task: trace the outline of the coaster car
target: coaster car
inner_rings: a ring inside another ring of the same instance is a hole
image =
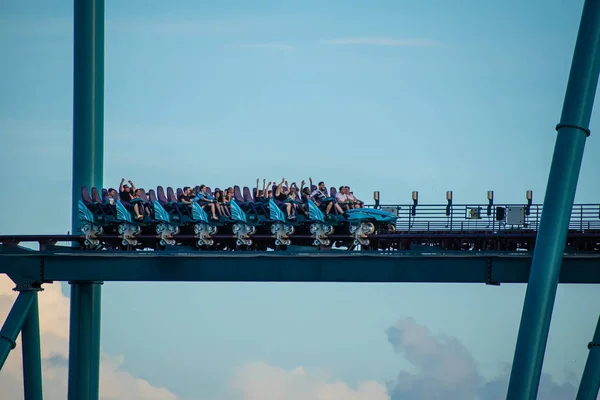
[[[346,217],[333,212],[327,219],[320,208],[312,200],[308,200],[310,225],[310,232],[314,239],[313,246],[328,246],[332,244],[328,236],[332,235],[336,229],[338,234],[347,234],[354,239],[349,244],[347,240],[340,240],[340,244],[356,246],[368,246],[370,242],[367,237],[373,234],[380,230],[386,230],[395,225],[398,216],[391,213],[380,210],[368,208],[352,209],[345,211]]]
[[[296,212],[294,217],[286,217],[287,200],[283,202],[270,198],[267,202],[252,196],[246,186],[243,195],[239,187],[234,187],[234,198],[228,203],[223,203],[225,212],[218,211],[218,220],[210,218],[207,206],[195,201],[190,205],[178,202],[173,190],[169,186],[166,197],[163,187],[158,186],[156,194],[150,189],[149,200],[143,192],[143,199],[134,199],[131,204],[116,200],[113,205],[103,203],[97,190],[93,187],[91,198],[86,189],[82,187],[82,198],[79,202],[79,217],[83,222],[82,231],[85,236],[85,248],[117,247],[161,249],[166,246],[189,245],[199,248],[268,250],[284,248],[291,244],[306,246],[328,247],[335,244],[350,247],[369,246],[369,236],[379,232],[386,232],[394,228],[398,216],[381,210],[368,208],[345,210],[345,216],[334,211],[327,217],[312,199],[303,203],[291,199],[292,203],[303,204],[308,213]],[[151,214],[138,218],[133,206],[136,202]],[[333,240],[329,238],[335,231],[337,237]]]

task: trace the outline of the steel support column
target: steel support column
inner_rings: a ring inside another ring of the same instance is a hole
[[[596,399],[600,389],[600,317],[599,317],[593,339],[588,345],[589,353],[582,377],[576,400],[594,400]]]
[[[600,0],[586,0],[584,5],[560,122],[551,166],[540,224],[536,242],[512,368],[508,391],[506,399],[536,399],[552,313],[569,222],[576,188],[595,95],[600,67]]]
[[[39,321],[38,300],[38,295],[37,291],[33,291],[33,297],[31,306],[23,325],[22,330],[22,346],[23,366],[24,400],[43,400],[42,383],[42,374]]]
[[[81,187],[86,185],[90,191],[92,186],[101,191],[103,179],[103,154],[104,80],[104,0],[74,0],[74,58],[73,107],[73,151],[72,182],[72,224],[73,234],[77,234],[81,226],[78,214],[78,202],[81,198]]]
[[[98,400],[100,337],[100,285],[96,283],[72,283],[71,291],[70,330],[68,400]]]
[[[81,186],[102,190],[103,170],[104,73],[104,16],[105,4],[104,0],[74,0],[74,76],[73,131],[73,175],[72,198],[72,232],[77,233],[81,225],[78,216],[78,201],[81,197]],[[76,282],[71,285],[71,303],[68,399],[98,400],[99,372],[101,287],[99,283],[86,282],[80,283]]]
[[[1,370],[11,350],[15,348],[16,344],[16,340],[22,328],[32,304],[34,296],[34,292],[30,291],[20,292],[0,331],[0,370]]]

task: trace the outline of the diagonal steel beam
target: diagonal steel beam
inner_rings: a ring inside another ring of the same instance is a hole
[[[570,216],[574,200],[586,139],[589,134],[589,126],[600,69],[600,0],[586,0],[584,5],[560,122],[556,127],[558,131],[543,208],[521,320],[509,384],[507,399],[535,399],[537,395],[548,334],[557,287]]]
[[[588,357],[582,376],[581,381],[576,400],[596,400],[600,387],[600,317],[599,317],[593,339],[588,345],[589,351]]]
[[[11,350],[16,347],[16,340],[23,326],[34,299],[35,291],[25,291],[20,292],[11,309],[4,324],[0,330],[0,370],[1,370]]]
[[[38,295],[37,291],[33,291],[33,297],[31,306],[23,325],[21,334],[22,340],[23,373],[24,393],[24,400],[42,400],[43,396],[42,385],[42,372],[40,340],[39,314],[38,305]]]

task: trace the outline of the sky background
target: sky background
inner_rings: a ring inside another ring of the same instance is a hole
[[[122,176],[145,188],[206,184],[210,186],[253,185],[257,177],[269,180],[323,180],[329,185],[349,184],[360,198],[368,200],[379,189],[384,203],[409,203],[411,191],[418,190],[420,203],[443,203],[446,190],[453,190],[455,203],[485,202],[486,190],[494,190],[496,202],[524,203],[526,190],[533,189],[536,204],[543,199],[583,1],[432,1],[186,1],[124,0],[106,5],[105,140],[104,186],[117,187]],[[325,284],[105,283],[102,302],[103,394],[121,390],[121,399],[242,400],[314,399],[318,400],[430,398],[443,394],[448,399],[504,399],[526,286],[407,284],[385,285]],[[72,129],[72,1],[0,1],[0,166],[3,186],[9,189],[0,202],[0,234],[66,233],[70,228]],[[598,315],[600,294],[595,286],[561,285],[558,291],[545,360],[540,399],[574,398]],[[56,283],[39,296],[48,316],[43,322],[45,354],[45,386],[64,399],[69,285]],[[599,113],[594,111],[575,202],[600,203],[597,181],[599,142],[596,132]],[[0,321],[6,314],[15,295],[6,281],[0,281]],[[18,393],[18,350],[9,369],[0,375]]]

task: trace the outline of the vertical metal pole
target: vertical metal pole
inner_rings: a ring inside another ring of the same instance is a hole
[[[80,198],[82,186],[102,188],[103,172],[104,73],[104,16],[105,4],[104,0],[74,0],[74,74],[73,117],[73,172],[72,207],[72,231],[75,235],[80,228],[77,202]],[[99,370],[101,283],[91,282],[76,282],[71,284],[71,302],[68,399],[98,400]]]
[[[103,161],[104,91],[104,0],[74,0],[74,66],[73,99],[73,138],[72,195],[72,233],[76,235],[81,226],[78,214],[78,202],[81,198],[81,187],[86,186],[90,189],[94,187],[101,191],[103,179]]]
[[[40,336],[39,320],[38,299],[38,295],[37,291],[33,291],[33,297],[31,306],[22,328],[22,344],[23,366],[24,390],[24,400],[43,400],[42,383],[42,372],[41,359]]]
[[[101,284],[97,282],[71,282],[70,339],[69,350],[68,400],[97,400],[99,391],[100,320],[100,302],[101,298],[99,289]]]
[[[69,360],[68,395],[68,400],[90,400],[89,392],[91,376],[91,345],[90,341],[91,335],[91,313],[87,311],[91,308],[91,289],[90,285],[72,283],[71,289],[70,310],[70,327]]]
[[[593,339],[588,345],[589,351],[588,358],[583,373],[576,400],[594,400],[596,399],[600,389],[600,317],[599,317]]]
[[[95,400],[99,399],[99,383],[100,361],[101,323],[101,286],[102,282],[90,282],[91,290],[91,308],[93,317],[91,321],[91,345],[91,374],[92,378],[90,382],[90,399]]]
[[[586,0],[584,6],[561,117],[547,187],[539,230],[537,237],[512,368],[508,391],[506,399],[536,399],[545,350],[558,281],[569,221],[574,199],[592,109],[600,68],[600,0]]]
[[[20,292],[0,331],[0,370],[1,370],[11,350],[16,347],[16,340],[18,335],[22,328],[33,301],[33,291],[24,291]]]

